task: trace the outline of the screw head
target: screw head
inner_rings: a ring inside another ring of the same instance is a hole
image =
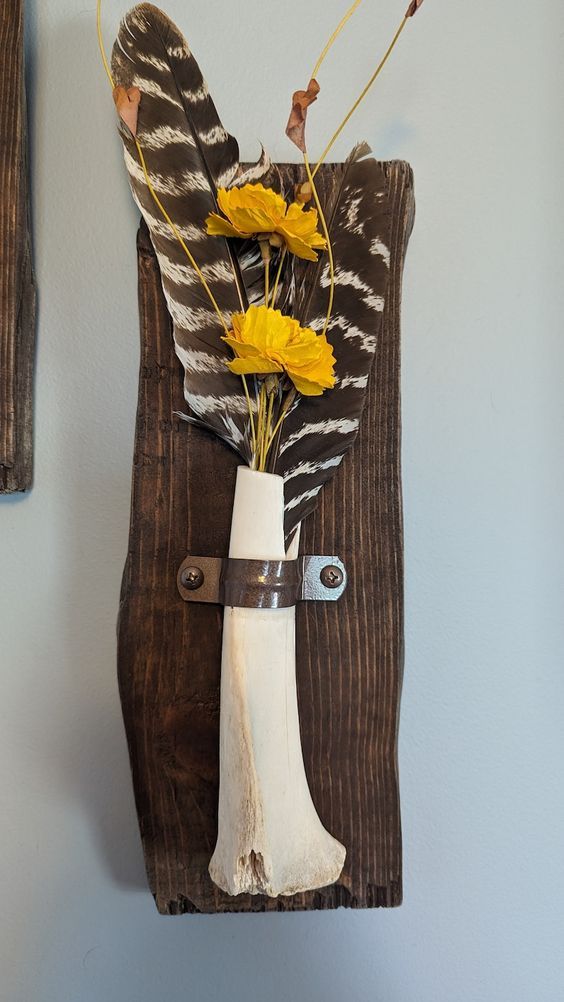
[[[182,570],[180,578],[181,585],[188,590],[196,590],[200,588],[204,581],[204,574],[200,567],[194,566],[188,566]]]
[[[341,569],[335,565],[326,565],[321,571],[320,576],[322,584],[327,588],[335,589],[341,586],[343,582],[343,573]]]

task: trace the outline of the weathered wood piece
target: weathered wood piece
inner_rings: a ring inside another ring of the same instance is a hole
[[[302,525],[301,553],[338,553],[346,563],[350,584],[339,603],[300,603],[297,608],[297,675],[303,750],[313,799],[323,823],[348,849],[340,881],[330,887],[289,897],[227,896],[212,883],[207,870],[217,835],[219,701],[222,608],[183,602],[176,588],[176,571],[187,552],[223,556],[227,553],[237,457],[217,439],[183,422],[176,414],[184,410],[181,368],[173,352],[170,321],[161,288],[157,263],[144,226],[138,237],[139,289],[142,343],[129,544],[120,605],[118,667],[121,698],[149,883],[160,913],[318,909],[399,905],[402,896],[401,839],[397,766],[397,738],[403,651],[403,560],[400,459],[400,309],[402,269],[414,211],[412,175],[407,163],[383,163],[386,190],[377,194],[388,201],[391,235],[390,285],[365,409],[357,442],[320,496],[318,508]],[[300,179],[299,168],[286,168]]]
[[[0,9],[0,50],[2,61],[0,80],[0,405],[0,494],[28,490],[32,481],[32,381],[35,334],[35,289],[31,258],[27,157],[27,136],[23,56],[23,0],[5,0]]]

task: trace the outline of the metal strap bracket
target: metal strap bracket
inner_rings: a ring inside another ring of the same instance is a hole
[[[252,560],[188,555],[178,569],[177,582],[180,595],[186,601],[217,604],[242,608],[262,608],[271,609],[292,607],[299,601],[336,601],[341,597],[347,585],[347,574],[344,564],[337,556],[301,556],[294,560]]]

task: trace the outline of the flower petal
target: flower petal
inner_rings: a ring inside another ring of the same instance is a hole
[[[227,336],[222,338],[228,345],[233,350],[234,354],[240,357],[257,357],[262,354],[255,345],[243,343],[236,339]]]
[[[228,367],[233,373],[241,375],[245,374],[260,374],[277,373],[283,371],[282,367],[276,363],[271,361],[263,356],[257,356],[253,357],[245,358],[238,357],[232,360],[227,363]]]
[[[303,241],[283,231],[284,240],[289,251],[297,257],[312,261],[318,261],[318,254],[313,250]]]
[[[266,188],[261,184],[247,184],[240,188],[224,189],[218,189],[218,202],[220,209],[238,231],[246,235],[272,232],[283,217],[286,210],[286,204],[283,198],[272,189]]]
[[[212,235],[242,238],[246,235],[239,231],[226,219],[215,213],[211,213],[206,219],[207,234]]]
[[[318,230],[318,214],[316,209],[305,210],[304,205],[294,201],[288,208],[284,218],[277,228],[277,232],[283,236],[290,252],[299,257],[311,260],[317,260],[317,255],[313,250],[326,248],[326,239]]]
[[[325,388],[314,382],[296,376],[290,377],[297,391],[304,396],[321,396]]]

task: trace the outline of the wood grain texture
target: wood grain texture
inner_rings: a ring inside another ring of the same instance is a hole
[[[27,167],[27,139],[23,61],[23,0],[5,0],[0,9],[0,50],[2,61],[0,80],[0,494],[28,490],[32,480],[32,380],[35,333],[35,288],[32,270]]]
[[[228,897],[213,885],[206,870],[216,839],[218,779],[219,693],[222,609],[182,602],[176,588],[176,570],[187,552],[226,555],[237,458],[223,443],[175,416],[184,409],[181,368],[173,352],[170,321],[161,288],[157,263],[146,231],[142,226],[138,240],[141,359],[128,556],[123,579],[118,636],[118,675],[149,884],[161,913],[318,909],[399,905],[402,896],[401,837],[397,766],[397,737],[403,654],[403,557],[400,454],[400,311],[402,268],[414,212],[412,173],[407,163],[382,163],[390,215],[390,283],[370,387],[357,441],[332,480],[323,488],[317,510],[303,523],[301,552],[340,554],[347,566],[350,584],[339,604],[301,603],[297,612],[297,665],[301,728],[306,769],[318,813],[329,830],[347,847],[347,859],[339,883],[317,891],[274,900],[250,896]]]

